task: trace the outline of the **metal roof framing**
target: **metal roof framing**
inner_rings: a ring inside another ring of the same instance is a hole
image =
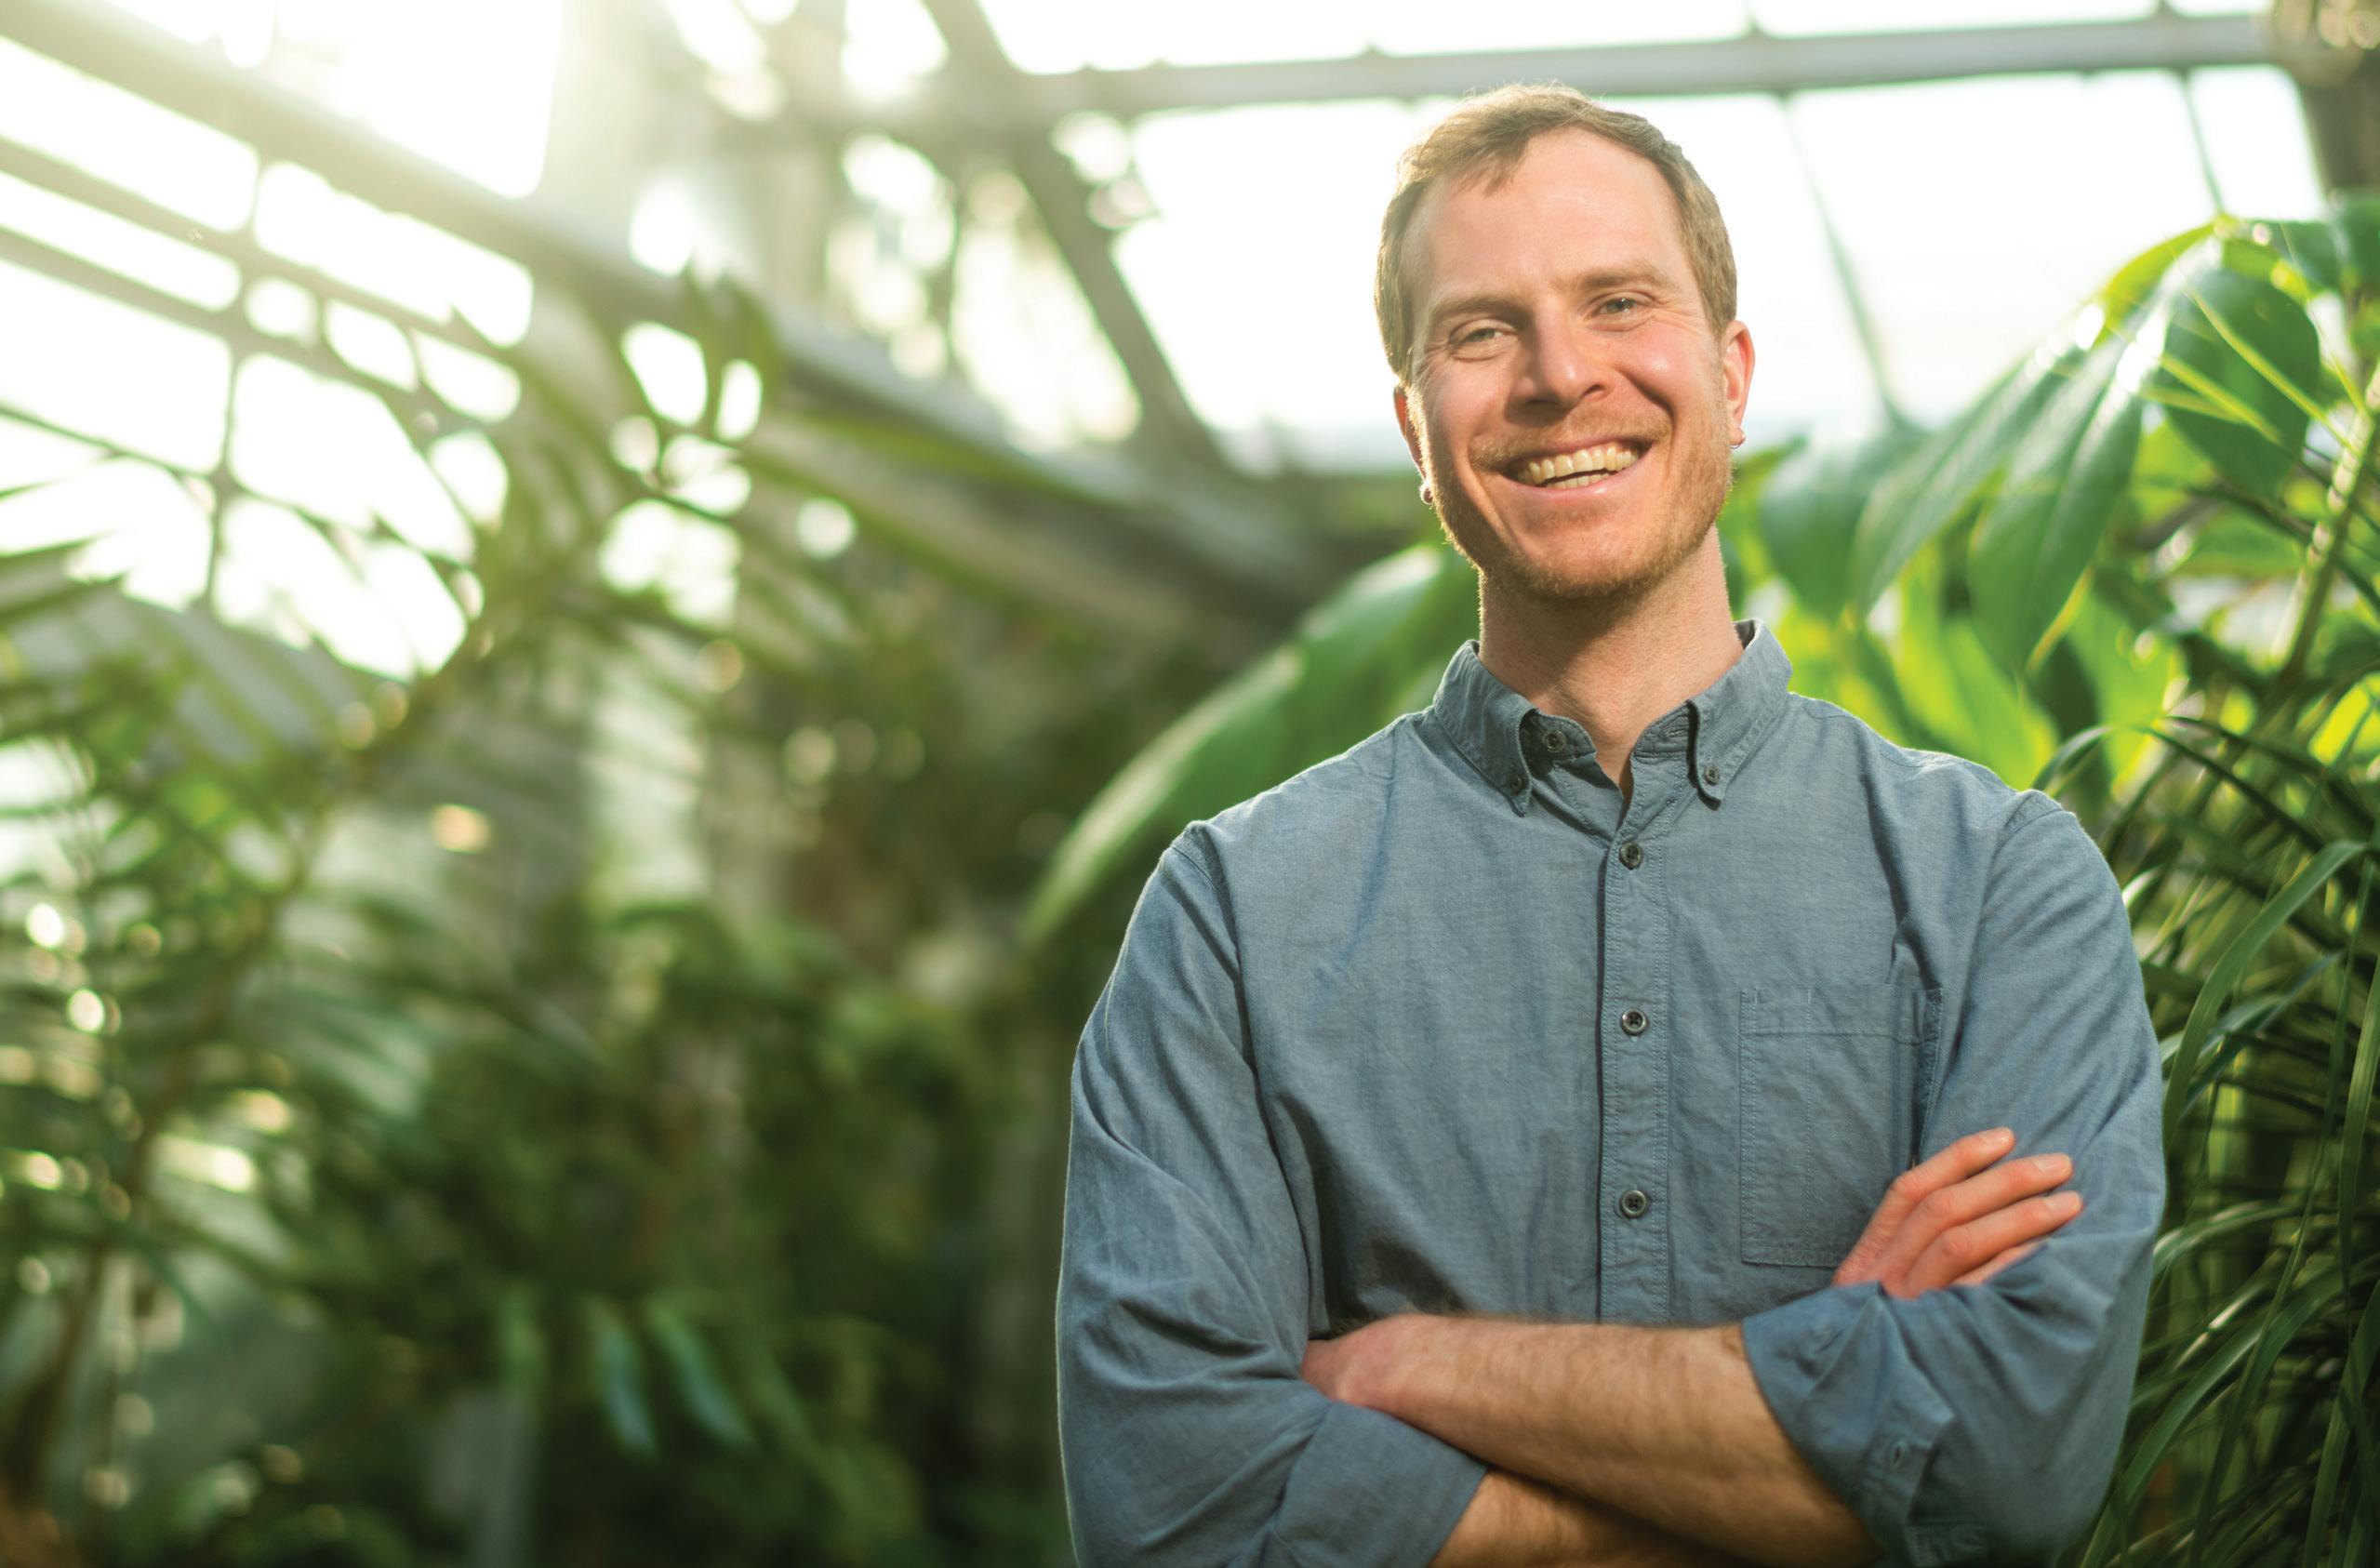
[[[1788,37],[1753,32],[1733,38],[1598,47],[1395,56],[1374,51],[1345,58],[1213,65],[1166,65],[1019,76],[1007,111],[1027,126],[1046,126],[1070,113],[1095,112],[1127,120],[1159,113],[1268,104],[1447,98],[1510,81],[1561,80],[1602,97],[1673,97],[1747,93],[1778,94],[2025,73],[2157,69],[2180,70],[2270,62],[2270,50],[2255,18],[2187,17],[2161,9],[2143,18],[2112,21]]]

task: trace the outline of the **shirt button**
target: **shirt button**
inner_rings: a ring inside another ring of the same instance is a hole
[[[1720,771],[1716,764],[1706,764],[1702,770],[1702,779],[1708,785],[1716,785],[1720,778]]]
[[[1522,791],[1527,782],[1526,777],[1522,772],[1515,770],[1507,778],[1507,792],[1517,794]]]
[[[1650,1201],[1648,1195],[1641,1189],[1631,1189],[1621,1195],[1616,1205],[1619,1213],[1625,1217],[1634,1219],[1642,1216],[1648,1211]]]
[[[1638,842],[1631,840],[1622,844],[1618,849],[1618,857],[1624,867],[1632,870],[1640,866],[1643,857],[1643,853]]]
[[[1629,1008],[1621,1015],[1621,1025],[1625,1032],[1632,1036],[1642,1034],[1649,1025],[1649,1017],[1642,1009]]]
[[[1543,735],[1543,745],[1549,752],[1558,754],[1566,749],[1566,739],[1561,732],[1549,729]]]

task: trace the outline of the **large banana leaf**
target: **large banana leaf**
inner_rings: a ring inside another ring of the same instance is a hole
[[[1399,713],[1425,703],[1454,646],[1476,631],[1476,579],[1469,565],[1443,545],[1416,545],[1367,569],[1307,617],[1294,639],[1248,668],[1175,722],[1094,799],[1055,852],[1023,918],[1028,941],[1045,939],[1089,893],[1130,863],[1154,856],[1153,836],[1245,798],[1359,741]]]

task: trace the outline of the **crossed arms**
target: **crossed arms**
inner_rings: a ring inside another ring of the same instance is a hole
[[[1970,1128],[2019,1118],[2021,1150],[2068,1149],[2085,1209],[2022,1261],[1964,1284],[1904,1292],[1882,1271],[1844,1281],[1731,1324],[1677,1330],[1395,1317],[1333,1342],[1310,1367],[1310,1256],[1262,1116],[1243,1030],[1232,922],[1205,869],[1179,844],[1160,860],[1077,1055],[1057,1326],[1061,1451],[1078,1559],[1086,1566],[1275,1563],[1383,1568],[1479,1562],[1858,1561],[1874,1553],[1921,1564],[2046,1558],[2088,1521],[2113,1462],[2145,1306],[2148,1251],[2164,1198],[2156,1142],[2156,1049],[2115,880],[2068,813],[2024,821],[2001,844],[1977,948],[1995,960],[1969,976],[1956,1051],[1933,1099],[1935,1125]]]
[[[1738,1324],[1692,1330],[1403,1315],[1308,1347],[1301,1374],[1327,1395],[1398,1417],[1495,1465],[1431,1565],[1435,1568],[1544,1563],[1868,1563],[1880,1554],[1876,1541],[1795,1449],[1754,1382]],[[1896,1298],[1982,1282],[2033,1252],[2043,1237],[2080,1212],[2079,1194],[2047,1194],[2072,1168],[2059,1154],[2006,1160],[2014,1134],[2003,1127],[1963,1137],[1895,1181],[1833,1280],[1838,1287],[1874,1281]]]

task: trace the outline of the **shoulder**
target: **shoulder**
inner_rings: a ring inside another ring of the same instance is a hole
[[[1997,849],[2007,837],[2051,817],[2063,817],[2080,831],[2079,822],[2055,798],[2040,790],[2013,786],[1984,764],[1951,753],[1902,745],[1884,736],[1858,716],[1830,702],[1790,693],[1780,728],[1788,732],[1785,749],[1804,754],[1786,760],[1813,773],[1853,777],[1866,784],[1874,806],[1905,812],[1953,832],[1972,847]]]
[[[1360,846],[1376,844],[1399,780],[1416,768],[1443,769],[1446,764],[1425,742],[1422,729],[1430,722],[1427,711],[1405,713],[1343,752],[1313,764],[1257,794],[1187,825],[1169,846],[1167,857],[1183,859],[1218,889],[1250,868],[1268,866],[1292,878],[1337,861]]]

